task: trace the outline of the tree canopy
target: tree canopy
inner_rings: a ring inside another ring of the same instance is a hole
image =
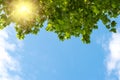
[[[23,39],[25,36],[26,35],[31,33],[36,35],[43,26],[43,24],[46,20],[48,23],[46,29],[46,31],[50,31],[56,33],[58,36],[60,40],[70,39],[72,37],[70,36],[80,37],[82,41],[86,43],[90,43],[90,36],[93,30],[98,28],[97,22],[100,20],[101,20],[108,30],[112,32],[116,32],[116,27],[115,29],[116,23],[116,22],[110,19],[112,18],[116,18],[120,13],[120,0],[77,0],[0,0],[0,29],[2,29],[4,28],[8,25],[12,23],[14,23],[17,34],[17,36],[19,39]]]

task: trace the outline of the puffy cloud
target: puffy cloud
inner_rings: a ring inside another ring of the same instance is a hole
[[[112,79],[116,80],[120,80],[120,32],[112,34],[112,38],[111,38],[108,46],[109,50],[109,54],[108,54],[106,63],[107,69],[109,80],[114,80]]]
[[[10,37],[9,30],[7,29],[5,30],[1,30],[0,33],[0,80],[21,80],[20,73],[19,75],[20,71],[20,65],[19,60],[18,60],[15,58],[9,53],[14,52],[15,52],[15,51],[19,46],[20,45],[22,44],[19,42],[17,41],[19,40],[13,39],[15,37],[11,36]],[[11,40],[12,39],[15,41],[17,42],[12,42]]]

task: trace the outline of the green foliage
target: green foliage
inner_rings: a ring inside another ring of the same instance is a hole
[[[26,34],[31,34],[29,33],[36,34],[38,33],[40,28],[42,28],[43,24],[47,19],[48,23],[48,24],[45,30],[53,32],[57,34],[60,40],[70,39],[72,37],[70,36],[80,37],[83,42],[86,43],[90,43],[90,36],[93,30],[98,28],[97,22],[101,19],[103,23],[109,31],[114,32],[116,32],[116,27],[115,29],[116,23],[117,22],[111,20],[110,18],[116,18],[120,13],[120,0],[103,0],[105,1],[99,0],[28,0],[26,1],[30,1],[36,5],[32,7],[37,7],[35,12],[33,12],[39,15],[30,20],[23,20],[25,19],[16,20],[12,18],[14,16],[11,16],[12,11],[14,11],[14,6],[11,5],[11,4],[14,0],[0,0],[0,29],[2,29],[4,28],[11,23],[15,23],[16,24],[15,28],[17,33],[18,38],[22,39],[24,38]],[[15,0],[17,1],[19,1],[20,0]],[[19,19],[19,16],[17,16],[18,18]],[[18,4],[13,4],[16,5]]]

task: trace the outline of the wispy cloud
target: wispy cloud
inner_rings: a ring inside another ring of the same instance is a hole
[[[112,35],[112,36],[109,43],[108,47],[109,51],[109,55],[108,53],[106,63],[108,75],[108,80],[120,80],[120,32],[117,33],[113,34]]]
[[[22,43],[18,44],[19,46],[17,46],[17,39],[16,42],[12,42],[11,39],[13,39],[12,36],[11,37],[8,30],[3,30],[1,31],[0,32],[0,80],[21,80],[21,78],[19,74],[20,72],[20,66],[19,61],[10,54],[11,52],[15,52],[16,48],[20,46],[22,46],[20,44]]]

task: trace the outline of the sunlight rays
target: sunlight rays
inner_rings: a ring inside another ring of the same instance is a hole
[[[15,1],[12,3],[13,7],[13,11],[12,11],[11,15],[13,19],[13,21],[18,22],[16,23],[25,25],[29,23],[33,23],[34,20],[37,16],[38,15],[37,11],[38,7],[35,5],[36,4],[29,0],[26,1]]]

